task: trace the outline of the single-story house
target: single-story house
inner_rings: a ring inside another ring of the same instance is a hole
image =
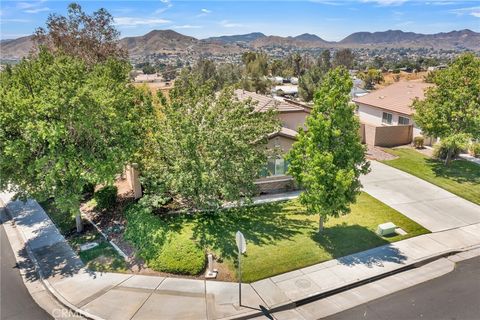
[[[407,81],[401,81],[371,92],[362,96],[351,99],[357,106],[357,115],[359,116],[361,124],[361,136],[364,143],[371,145],[388,147],[407,144],[411,143],[413,137],[422,135],[421,129],[417,127],[413,119],[414,110],[412,108],[413,101],[416,99],[424,99],[424,92],[433,85],[423,82]],[[427,144],[432,143],[431,139],[426,139]]]
[[[286,175],[288,164],[281,155],[286,154],[291,148],[296,139],[298,127],[305,127],[305,121],[310,112],[310,108],[299,103],[292,103],[291,101],[255,93],[239,89],[236,89],[235,94],[240,101],[250,99],[257,102],[255,109],[258,112],[274,109],[278,112],[278,117],[281,123],[280,130],[269,135],[268,148],[277,150],[279,154],[277,157],[271,158],[262,173],[262,177],[256,182],[261,192],[276,192],[286,190],[290,190],[294,188],[294,182],[291,176]]]

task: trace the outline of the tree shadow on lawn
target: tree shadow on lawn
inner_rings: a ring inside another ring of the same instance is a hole
[[[312,225],[312,221],[300,218],[297,218],[293,215],[288,216],[289,210],[284,208],[285,203],[272,203],[255,206],[245,207],[220,211],[215,213],[208,213],[200,215],[196,218],[193,228],[193,237],[199,245],[205,248],[209,248],[219,254],[224,259],[229,259],[237,263],[236,258],[238,254],[235,238],[236,231],[241,231],[245,236],[247,243],[251,243],[259,246],[273,244],[280,240],[289,239],[298,234],[304,232],[301,230]]]
[[[443,162],[435,159],[425,159],[427,166],[429,166],[437,177],[447,178],[459,183],[465,183],[480,184],[480,166],[474,163],[472,163],[466,160],[456,160],[452,161],[450,165],[446,166]]]
[[[333,258],[345,265],[352,266],[360,264],[370,267],[374,265],[383,265],[384,262],[404,263],[407,258],[401,251],[391,246],[389,242],[372,231],[365,227],[358,225],[348,225],[345,223],[325,228],[322,233],[313,233],[311,237],[315,242],[325,250],[330,253]]]

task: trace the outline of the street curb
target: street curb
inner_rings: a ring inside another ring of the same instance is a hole
[[[35,271],[39,277],[39,279],[42,284],[58,302],[66,308],[70,310],[75,314],[80,315],[86,319],[97,320],[106,320],[102,318],[85,311],[79,308],[72,304],[63,297],[48,281],[45,277],[36,258],[35,257],[33,252],[28,244],[26,239],[22,232],[20,232],[16,226],[15,220],[9,212],[7,205],[0,200],[0,208],[4,208],[4,213],[10,218],[12,223],[20,238],[24,245],[26,251],[34,267]],[[7,237],[10,239],[7,232]]]
[[[387,271],[361,280],[340,286],[336,288],[321,292],[318,292],[303,298],[280,305],[272,306],[271,309],[267,309],[269,313],[274,313],[293,309],[312,302],[317,301],[336,294],[397,274],[420,267],[436,260],[474,249],[480,248],[480,244],[476,244],[458,249],[452,249],[413,261],[394,270]],[[100,320],[104,319],[77,307],[64,298],[49,282],[44,276],[39,264],[23,233],[16,226],[15,220],[10,213],[7,206],[0,200],[0,209],[10,218],[19,239],[16,241],[22,242],[38,276],[42,284],[57,301],[66,308],[72,311],[75,315],[79,315],[87,319]],[[260,310],[257,310],[217,319],[225,319],[233,320],[248,319],[265,315]]]
[[[444,258],[463,252],[475,249],[480,248],[479,244],[455,250],[450,250],[416,261],[410,263],[397,269],[393,270],[345,285],[326,291],[311,295],[305,298],[289,302],[283,305],[272,307],[271,309],[267,309],[270,314],[293,309],[309,303],[323,299],[333,295],[341,293],[384,278],[410,270],[418,268],[437,260]],[[258,310],[236,316],[225,317],[217,320],[244,320],[265,315],[262,311]]]

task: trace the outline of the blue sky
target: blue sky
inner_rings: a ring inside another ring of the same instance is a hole
[[[269,35],[293,36],[303,33],[314,33],[326,40],[339,40],[353,32],[362,31],[381,31],[392,29],[425,33],[447,32],[466,28],[480,32],[480,0],[455,1],[445,0],[420,1],[416,0],[347,0],[341,1],[325,0],[297,1],[191,1],[158,0],[154,1],[78,1],[85,11],[92,12],[103,6],[115,17],[115,22],[123,37],[141,35],[153,29],[173,29],[181,33],[199,38],[221,35],[239,34],[259,31]],[[30,34],[39,26],[43,25],[49,14],[54,13],[65,14],[67,5],[72,1],[50,1],[46,0],[28,1],[1,1],[0,16],[0,39],[14,38]]]

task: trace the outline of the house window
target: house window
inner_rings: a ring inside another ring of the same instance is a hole
[[[286,161],[282,158],[270,158],[268,161],[266,168],[261,171],[260,176],[264,177],[269,176],[276,176],[285,175],[287,171],[288,167],[288,162]]]
[[[399,120],[398,121],[399,125],[409,125],[409,121],[410,119],[406,117],[399,116]]]
[[[382,123],[387,124],[392,124],[392,117],[393,117],[391,113],[383,112],[382,119]]]

